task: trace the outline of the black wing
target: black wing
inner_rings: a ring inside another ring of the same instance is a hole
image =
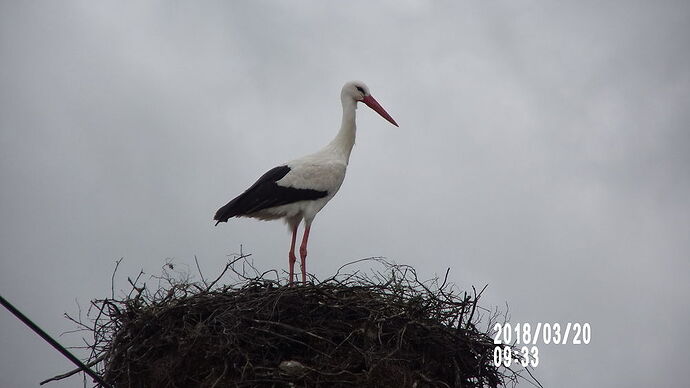
[[[219,209],[216,213],[214,218],[217,222],[216,225],[221,222],[227,222],[229,218],[238,216],[249,215],[254,212],[268,208],[305,200],[314,200],[327,196],[329,192],[309,189],[302,189],[280,186],[276,182],[284,177],[291,169],[287,166],[279,166],[270,170],[263,175],[249,188],[244,192]]]

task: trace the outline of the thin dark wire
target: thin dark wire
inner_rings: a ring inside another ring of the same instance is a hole
[[[17,309],[8,301],[1,296],[0,297],[0,303],[31,329],[82,370],[91,377],[99,384],[104,387],[110,388],[111,386],[104,381],[101,377],[83,363],[70,352],[39,327],[27,317]]]

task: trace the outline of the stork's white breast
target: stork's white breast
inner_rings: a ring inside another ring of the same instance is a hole
[[[304,189],[309,189],[323,191],[327,191],[329,199],[335,194],[343,183],[346,171],[347,164],[340,160],[310,157],[306,157],[286,163],[290,167],[291,171],[276,183],[280,186],[290,187]]]

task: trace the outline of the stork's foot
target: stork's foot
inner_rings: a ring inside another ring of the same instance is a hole
[[[302,277],[302,283],[306,285],[306,264],[307,250],[305,246],[304,246],[300,248],[301,267]]]

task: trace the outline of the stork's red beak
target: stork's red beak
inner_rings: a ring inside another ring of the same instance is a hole
[[[360,100],[388,121],[397,127],[399,126],[395,121],[385,110],[371,95],[362,97],[364,99]]]

